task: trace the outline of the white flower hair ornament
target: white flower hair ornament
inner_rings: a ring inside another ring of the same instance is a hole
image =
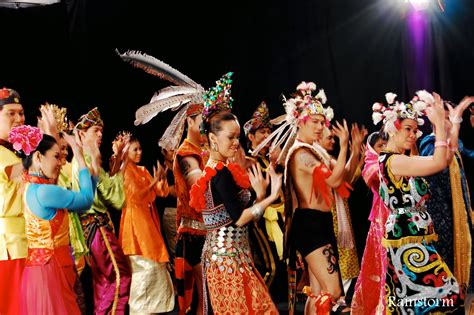
[[[321,115],[325,117],[327,127],[334,116],[334,112],[332,108],[322,106],[327,103],[327,98],[323,89],[319,89],[318,93],[314,97],[312,93],[317,90],[316,84],[312,82],[306,82],[302,81],[297,87],[293,97],[287,99],[283,95],[283,105],[285,109],[285,114],[270,121],[274,125],[281,125],[275,130],[250,153],[255,156],[264,147],[271,142],[269,153],[278,148],[282,148],[277,159],[278,163],[284,160],[289,149],[295,141],[299,122],[305,122],[312,115]]]
[[[426,108],[434,103],[434,99],[431,94],[424,90],[419,90],[410,102],[406,103],[396,101],[397,95],[391,92],[384,94],[387,102],[387,106],[378,102],[373,104],[372,109],[372,119],[375,126],[381,121],[383,122],[383,131],[389,133],[395,133],[400,127],[400,123],[402,119],[411,119],[416,121],[419,126],[424,124],[422,117],[426,115]],[[418,130],[417,133],[417,137],[421,136],[422,132]]]
[[[311,93],[317,89],[316,84],[312,82],[306,82],[302,81],[297,87],[297,90],[293,98],[285,99],[284,97],[284,105],[286,113],[286,121],[289,123],[293,123],[297,121],[305,121],[312,115],[318,114],[325,117],[327,126],[334,117],[333,109],[329,106],[325,108],[323,105],[327,103],[327,98],[323,89],[320,89],[314,97]]]

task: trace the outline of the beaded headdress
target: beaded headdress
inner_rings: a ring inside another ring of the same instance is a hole
[[[273,126],[270,121],[270,119],[269,110],[267,104],[265,102],[261,102],[254,113],[253,114],[251,119],[245,123],[243,128],[246,136],[250,133],[255,131],[261,128],[270,128],[270,130]]]
[[[373,114],[372,115],[372,119],[375,126],[381,121],[383,122],[383,131],[389,133],[394,133],[399,129],[400,119],[411,119],[416,121],[419,126],[424,124],[422,117],[426,115],[425,109],[430,105],[434,103],[434,99],[432,95],[424,90],[422,90],[417,92],[410,102],[406,103],[396,101],[397,95],[391,92],[384,94],[387,102],[387,106],[379,102],[374,103],[372,107]],[[421,136],[422,132],[418,129],[417,133],[417,137]]]
[[[271,123],[277,125],[282,124],[276,130],[252,151],[252,155],[254,156],[271,141],[270,152],[284,144],[281,152],[277,159],[278,163],[285,159],[289,149],[295,141],[299,122],[305,122],[312,115],[321,115],[325,117],[327,126],[334,116],[332,107],[324,107],[327,101],[327,98],[323,89],[320,89],[314,97],[311,93],[316,90],[316,84],[312,82],[303,82],[297,86],[297,90],[293,97],[288,99],[283,98],[284,102],[283,104],[286,114],[272,120]]]

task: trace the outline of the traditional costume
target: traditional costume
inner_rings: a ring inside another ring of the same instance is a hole
[[[303,147],[321,162],[320,166],[315,167],[313,174],[313,197],[321,196],[329,206],[333,203],[333,193],[324,180],[331,175],[330,158],[326,151],[317,143],[310,144],[304,143],[296,139],[299,121],[307,121],[311,115],[324,115],[327,125],[334,115],[331,107],[323,108],[327,100],[322,88],[317,95],[312,96],[312,91],[316,90],[316,84],[303,82],[298,85],[294,98],[286,99],[284,105],[286,114],[273,122],[283,124],[253,151],[254,155],[272,140],[271,151],[283,144],[283,147],[277,161],[285,161],[285,168],[284,179],[286,196],[285,197],[285,250],[286,256],[289,260],[289,312],[294,313],[296,294],[296,250],[304,257],[316,249],[329,244],[336,248],[337,243],[333,228],[333,220],[331,212],[325,212],[315,209],[304,209],[298,207],[298,200],[294,190],[294,184],[289,165],[294,153]],[[318,314],[324,314],[329,312],[333,306],[331,296],[326,293],[322,293],[316,297],[310,293],[309,296],[314,297]],[[342,197],[348,197],[349,193],[346,182],[337,189],[337,193]],[[340,306],[336,304],[336,308]]]
[[[278,313],[264,282],[254,266],[249,245],[248,225],[241,227],[234,225],[250,202],[250,181],[245,171],[236,164],[228,164],[208,162],[203,175],[191,189],[191,207],[201,211],[207,231],[206,239],[202,253],[202,264],[204,272],[204,314],[209,313],[208,300],[209,300],[214,314],[274,314]],[[231,73],[229,73],[216,82],[217,86],[209,90],[205,96],[205,101],[203,113],[203,121],[209,119],[218,112],[231,109],[232,101],[230,88],[232,84]]]
[[[168,110],[177,110],[178,112],[175,116],[159,141],[159,146],[169,151],[175,151],[176,155],[173,165],[173,172],[175,179],[175,187],[177,198],[176,220],[177,224],[177,237],[175,253],[175,267],[180,314],[184,314],[190,311],[193,296],[194,280],[194,273],[193,268],[201,262],[201,254],[206,233],[206,229],[203,223],[202,215],[189,206],[189,188],[178,162],[185,157],[190,156],[194,157],[202,171],[207,160],[207,155],[199,143],[192,143],[188,138],[181,142],[186,123],[187,117],[192,117],[202,114],[202,98],[205,91],[203,87],[175,69],[154,57],[134,51],[129,51],[119,56],[125,61],[129,62],[134,66],[142,69],[151,74],[171,82],[175,85],[159,90],[152,98],[149,104],[143,106],[137,110],[135,124],[145,124],[159,113]]]
[[[167,266],[169,262],[168,252],[162,236],[159,216],[155,204],[156,196],[166,196],[169,192],[167,181],[158,182],[152,189],[147,190],[153,179],[145,167],[129,162],[124,170],[124,188],[126,199],[122,212],[119,236],[119,242],[125,255],[129,258],[132,274],[129,303],[131,314],[156,313],[170,312],[174,309],[175,300],[173,285]]]
[[[81,314],[74,289],[76,284],[76,273],[74,269],[74,261],[70,253],[68,219],[66,211],[79,211],[87,209],[92,204],[96,185],[87,168],[82,168],[80,172],[80,190],[76,193],[52,184],[51,180],[40,175],[25,172],[23,179],[26,184],[23,197],[27,239],[28,243],[28,254],[22,278],[21,294],[21,314]],[[29,148],[33,153],[41,141],[42,135],[38,127],[21,126],[11,129],[8,140],[16,145],[21,145],[25,154],[29,155]]]
[[[434,226],[438,234],[438,244],[437,248],[442,258],[453,272],[464,294],[470,291],[474,290],[474,266],[472,263],[473,252],[474,248],[472,242],[473,224],[474,214],[472,210],[468,184],[464,168],[460,150],[457,150],[454,154],[452,161],[448,167],[439,173],[426,178],[433,193],[427,204],[427,208],[433,220]],[[424,156],[432,156],[434,153],[435,136],[432,134],[423,138],[420,144],[420,154]]]
[[[255,221],[249,225],[249,231],[251,247],[255,266],[264,279],[275,302],[282,302],[287,300],[286,289],[288,284],[287,279],[286,263],[283,257],[284,204],[284,198],[283,191],[280,191],[280,197],[271,205],[264,210],[263,219]],[[249,149],[251,149],[249,134],[254,134],[258,129],[267,128],[271,130],[273,126],[270,120],[268,107],[265,102],[261,102],[253,114],[251,119],[245,123],[243,129],[249,145]],[[267,172],[270,166],[270,162],[265,154],[260,153],[255,157],[247,157],[259,164],[263,173]]]
[[[399,153],[382,151],[379,157],[379,194],[383,203],[390,211],[385,226],[385,234],[381,244],[386,248],[387,262],[385,281],[386,304],[385,309],[387,313],[403,314],[410,313],[416,314],[452,313],[463,304],[463,297],[459,285],[451,271],[439,254],[434,245],[438,238],[435,232],[433,222],[426,205],[431,196],[428,183],[423,177],[400,176],[397,180],[391,170],[391,158]],[[409,103],[394,102],[396,95],[387,92],[387,99],[389,106],[385,107],[379,103],[374,104],[373,108],[374,112],[373,117],[375,124],[383,120],[385,133],[396,132],[401,119],[412,119],[423,125],[423,115],[428,103],[434,103],[431,95],[424,91],[419,91],[414,99]]]
[[[129,264],[116,238],[112,221],[108,212],[108,208],[122,209],[125,199],[123,184],[123,176],[121,172],[111,176],[102,168],[100,168],[97,190],[92,207],[80,216],[84,236],[89,250],[88,261],[92,271],[94,295],[94,309],[96,314],[107,314],[111,312],[117,314],[124,314],[129,295],[131,276]],[[94,108],[86,114],[81,117],[74,128],[78,130],[86,130],[93,126],[104,126],[98,109]],[[78,162],[73,158],[73,189],[78,189]],[[86,164],[91,165],[91,156],[85,155]]]
[[[27,241],[25,233],[25,222],[23,214],[23,204],[21,198],[20,188],[21,180],[11,180],[6,170],[15,165],[21,164],[21,159],[16,154],[12,144],[5,139],[0,139],[0,273],[2,277],[0,284],[0,314],[11,315],[19,314],[21,278],[27,255]],[[3,105],[12,104],[20,104],[20,96],[15,90],[4,88],[0,90],[0,110],[3,110]]]
[[[385,232],[385,225],[388,215],[388,211],[380,198],[378,191],[379,187],[378,170],[378,153],[370,146],[369,139],[366,144],[365,163],[362,173],[364,180],[373,193],[373,197],[372,208],[369,216],[370,226],[366,240],[366,244],[361,264],[361,270],[355,287],[354,294],[351,306],[351,313],[355,315],[368,315],[383,314],[385,311],[385,276],[387,265],[387,258],[386,251],[382,244],[382,240]]]

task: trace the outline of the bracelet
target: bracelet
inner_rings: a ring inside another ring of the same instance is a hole
[[[463,119],[462,117],[449,116],[449,121],[453,124],[458,124],[462,123]]]
[[[251,213],[254,218],[254,220],[258,220],[263,214],[263,208],[257,204],[254,204],[250,209]]]
[[[435,143],[435,145],[433,146],[438,147],[447,147],[448,145],[447,141],[440,140],[436,140]]]

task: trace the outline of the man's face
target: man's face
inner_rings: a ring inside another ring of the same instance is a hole
[[[85,131],[81,131],[82,136],[82,140],[84,144],[91,147],[91,146],[95,146],[99,148],[102,140],[103,130],[104,129],[100,126],[93,126],[91,127]]]
[[[271,134],[271,129],[266,127],[265,128],[261,128],[257,129],[254,133],[250,133],[249,132],[248,137],[252,145],[252,149],[254,149],[262,142]],[[267,146],[267,148],[271,145],[270,142]]]
[[[0,115],[0,138],[5,140],[8,139],[8,134],[12,128],[19,126],[24,124],[25,118],[23,108],[21,104],[6,104],[1,106]]]

